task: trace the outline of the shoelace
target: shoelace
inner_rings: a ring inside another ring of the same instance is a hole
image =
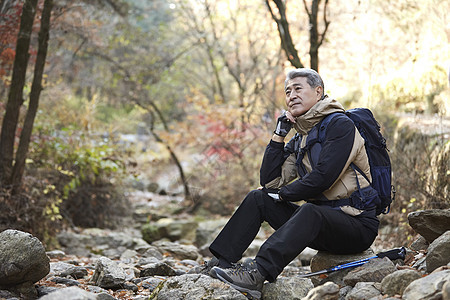
[[[251,266],[255,265],[253,261],[251,264],[245,265],[241,263],[233,263],[232,266],[233,266],[231,270],[230,269],[231,274],[242,277],[246,272],[248,273],[252,273],[256,272],[256,269],[251,267]]]

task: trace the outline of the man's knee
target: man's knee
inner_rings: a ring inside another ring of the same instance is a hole
[[[304,203],[304,204],[300,206],[298,210],[302,212],[303,213],[316,213],[318,210],[318,206],[316,204],[308,203]]]
[[[312,220],[316,221],[320,220],[322,215],[321,211],[321,207],[315,204],[309,203],[304,203],[304,204],[298,207],[294,215],[296,218]]]
[[[261,190],[251,190],[247,195],[241,204],[239,209],[246,210],[255,212],[258,211],[259,213],[261,223],[266,220],[266,214],[267,210],[271,211],[270,207],[273,203],[273,199]]]
[[[258,206],[263,206],[265,201],[265,198],[269,197],[266,193],[261,190],[255,189],[257,190],[253,190],[248,193],[243,202],[249,202],[253,203]]]

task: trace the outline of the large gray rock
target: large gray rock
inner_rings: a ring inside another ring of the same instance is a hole
[[[175,258],[180,260],[187,259],[196,260],[199,256],[198,250],[195,246],[191,245],[186,245],[178,243],[172,242],[161,241],[157,241],[151,244],[156,247],[163,253],[168,253]]]
[[[152,263],[142,266],[142,270],[140,272],[140,276],[143,277],[153,276],[157,275],[162,276],[173,276],[177,275],[176,271],[166,263],[161,261],[157,261],[159,262]]]
[[[355,286],[356,283],[361,282],[382,282],[383,278],[397,270],[392,261],[386,257],[382,259],[378,258],[371,259],[365,264],[349,272],[344,278],[344,284],[351,286]]]
[[[200,222],[196,230],[195,239],[195,245],[198,247],[202,247],[203,245],[207,245],[211,244],[214,239],[225,225],[228,220],[228,218],[220,218],[222,219],[207,220],[209,221]]]
[[[442,298],[442,291],[443,287],[446,282],[450,281],[450,270],[442,270],[444,271],[435,272],[425,277],[416,280],[410,283],[406,288],[402,296],[402,299],[407,300],[418,300],[416,299],[425,300],[433,300]]]
[[[436,269],[441,266],[447,265],[450,261],[450,230],[449,230],[433,241],[428,248],[428,252],[426,258],[426,268],[428,273],[430,273]]]
[[[166,300],[181,299],[210,299],[233,300],[247,300],[247,298],[241,293],[219,280],[204,275],[196,274],[188,274],[179,276],[172,277],[161,283],[153,292],[150,296],[150,299]]]
[[[374,256],[373,250],[369,249],[361,253],[349,255],[333,254],[328,252],[320,251],[311,259],[311,271],[314,272],[326,269],[343,264],[350,262],[354,262],[362,259]],[[315,286],[320,286],[327,282],[333,282],[339,285],[345,285],[343,279],[353,268],[348,268],[333,272],[328,274],[328,277],[324,278],[320,278],[319,276],[310,277],[312,281]]]
[[[76,287],[67,287],[69,288],[64,288],[50,293],[40,298],[40,300],[62,300],[60,299],[69,300],[98,300],[97,295],[86,291],[80,288]]]
[[[400,270],[386,276],[381,282],[381,289],[382,293],[391,296],[398,295],[402,295],[406,287],[413,281],[421,278],[421,274],[414,270],[408,269]]]
[[[173,242],[184,239],[193,242],[195,239],[196,230],[199,224],[190,220],[179,220],[168,218],[164,218],[157,221],[158,222],[153,222],[143,225],[141,230],[143,238],[146,242],[151,243],[161,239],[166,238]]]
[[[408,213],[408,220],[411,227],[418,233],[422,236],[430,243],[447,231],[450,230],[450,209],[443,210],[439,209],[434,209],[430,210],[424,210]]]
[[[310,267],[312,272],[314,272],[322,270],[339,265],[346,263],[355,261],[374,256],[373,250],[369,249],[361,253],[346,255],[340,255],[322,251],[318,251],[316,255],[311,259]]]
[[[30,234],[15,230],[6,230],[0,233],[0,286],[12,286],[24,283],[35,283],[47,275],[50,269],[49,259],[46,254],[45,249],[41,242]]]
[[[63,262],[51,262],[50,265],[50,271],[47,277],[52,276],[56,276],[65,277],[70,276],[76,279],[82,278],[88,275],[88,272],[86,268]]]
[[[126,274],[124,270],[119,265],[119,264],[106,257],[102,257],[98,259],[96,266],[94,274],[92,278],[92,282],[96,285],[106,289],[116,289],[121,288],[125,284]]]
[[[423,236],[419,235],[419,236],[409,247],[410,250],[415,251],[427,250],[429,244]]]
[[[149,245],[145,250],[142,255],[144,258],[148,258],[151,257],[155,258],[159,260],[162,260],[164,257],[160,250],[157,247]]]
[[[315,288],[310,279],[295,277],[282,277],[271,283],[267,283],[264,285],[262,293],[263,299],[277,300],[292,299],[292,300],[301,299],[307,295],[310,290]]]

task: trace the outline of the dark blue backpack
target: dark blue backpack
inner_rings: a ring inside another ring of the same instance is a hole
[[[371,191],[367,198],[373,197],[374,199],[370,200],[370,204],[376,207],[376,214],[387,214],[390,210],[390,205],[395,197],[395,190],[392,184],[391,164],[385,139],[380,132],[380,126],[369,109],[365,108],[356,108],[345,111],[345,115],[351,119],[365,141],[365,146],[370,166],[372,179],[371,186],[379,195],[375,197]],[[314,149],[316,142],[318,147],[325,138],[326,129],[331,120],[338,115],[342,115],[342,113],[334,113],[325,117],[312,131],[319,131],[311,136],[310,133],[306,142],[306,146],[301,150],[302,156],[307,153],[310,157],[310,161],[314,159],[313,155],[318,155],[318,151]],[[353,170],[359,172],[369,182],[369,180],[359,167],[352,163],[351,166]],[[365,191],[359,187],[359,182],[357,182],[358,188],[357,194],[359,198],[364,198]],[[353,205],[358,208],[367,208],[363,202],[362,206]]]

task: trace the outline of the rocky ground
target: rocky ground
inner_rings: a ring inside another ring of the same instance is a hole
[[[137,192],[130,195],[134,208],[134,214],[129,226],[115,230],[89,229],[62,232],[58,237],[62,249],[46,251],[37,239],[28,234],[10,230],[0,233],[0,299],[106,299],[247,299],[244,295],[225,284],[208,276],[190,273],[192,269],[199,266],[210,257],[207,246],[226,222],[227,218],[216,218],[209,220],[187,216],[172,217],[171,211],[179,205],[179,198]],[[408,218],[411,226],[420,236],[412,245],[396,245],[389,237],[394,230],[383,228],[372,249],[358,255],[338,256],[307,249],[285,269],[276,282],[264,284],[263,299],[344,299],[348,300],[365,299],[450,299],[450,210],[412,212]],[[301,278],[297,275],[326,268],[372,256],[380,251],[403,246],[408,246],[405,260],[373,259],[359,267],[308,278]],[[264,225],[257,238],[244,255],[252,258],[271,230]]]

